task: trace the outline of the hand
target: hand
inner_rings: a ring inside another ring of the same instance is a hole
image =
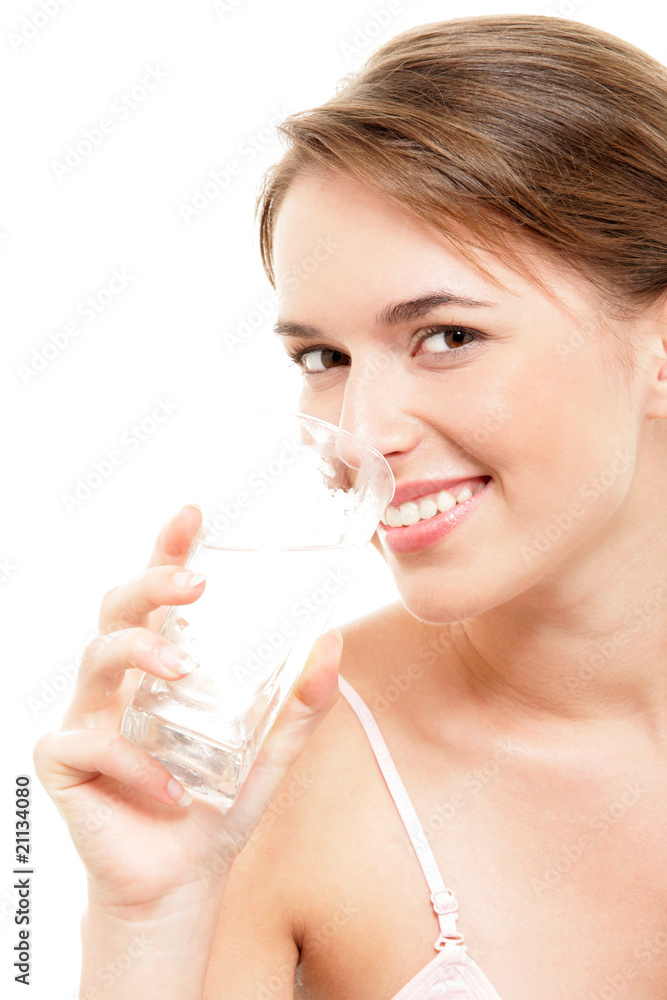
[[[341,644],[336,634],[326,633],[315,642],[301,678],[265,740],[234,805],[226,811],[217,803],[190,797],[163,765],[119,734],[121,718],[143,672],[171,680],[185,675],[173,661],[181,651],[158,634],[167,606],[193,603],[205,591],[205,581],[188,586],[189,573],[182,569],[192,541],[202,524],[200,508],[185,506],[161,529],[145,572],[108,592],[102,602],[99,619],[99,637],[86,646],[72,699],[59,731],[44,734],[35,746],[34,757],[37,775],[63,816],[88,874],[91,901],[110,911],[125,912],[125,907],[149,907],[184,886],[200,883],[204,894],[214,880],[224,880],[233,862],[248,841],[287,772],[337,698]]]

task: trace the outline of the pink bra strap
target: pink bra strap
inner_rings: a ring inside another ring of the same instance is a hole
[[[456,929],[457,901],[452,890],[446,888],[428,841],[409,797],[396,769],[374,717],[367,705],[346,679],[339,674],[339,688],[363,726],[390,793],[404,824],[415,851],[431,893],[431,903],[439,921],[440,935],[435,944],[436,950],[442,950],[448,941],[463,944],[463,938]]]

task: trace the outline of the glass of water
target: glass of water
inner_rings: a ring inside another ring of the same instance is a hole
[[[395,485],[391,469],[381,454],[365,442],[334,425],[307,415],[264,409],[241,431],[235,429],[216,457],[222,482],[234,480],[235,487],[203,507],[204,519],[184,566],[207,577],[203,595],[191,605],[169,607],[160,633],[198,661],[200,668],[173,683],[144,673],[122,719],[121,733],[156,758],[187,788],[232,806],[264,739],[299,678],[312,644],[325,627],[353,570],[349,552],[367,545],[392,497]]]

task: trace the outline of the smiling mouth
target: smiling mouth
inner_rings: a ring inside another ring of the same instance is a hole
[[[458,505],[463,504],[482,490],[491,478],[489,475],[481,477],[474,477],[467,481],[458,484],[450,490],[441,490],[403,503],[398,506],[389,506],[381,517],[382,523],[386,526],[394,528],[413,525],[421,521],[430,519],[441,513],[449,511]]]

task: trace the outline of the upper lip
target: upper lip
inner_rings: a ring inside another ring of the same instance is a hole
[[[456,478],[408,482],[401,484],[397,484],[393,497],[388,505],[399,507],[402,503],[434,493],[449,489],[459,484],[474,480],[489,479],[489,475],[478,475],[473,474]]]

